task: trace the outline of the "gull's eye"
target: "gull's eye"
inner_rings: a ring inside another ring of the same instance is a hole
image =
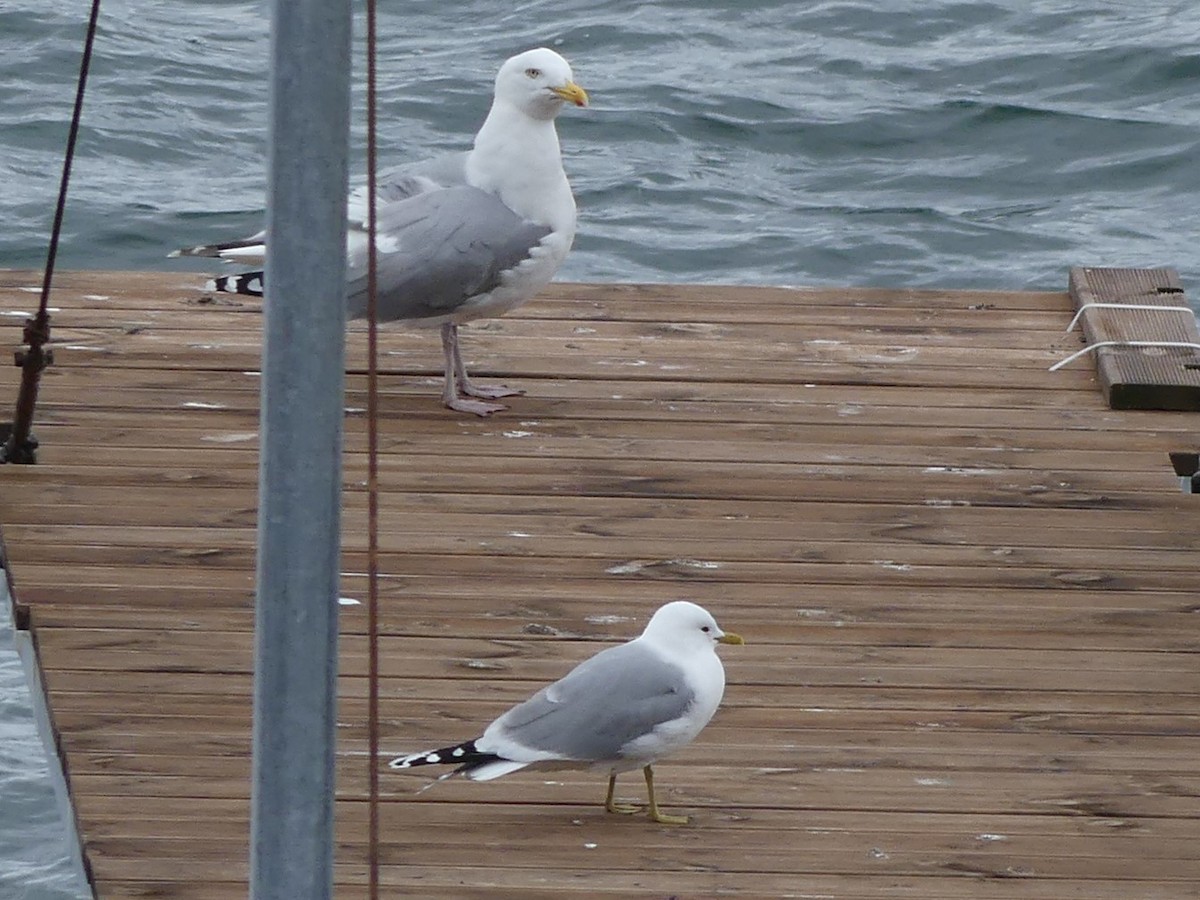
[[[526,69],[524,74],[531,79],[536,79],[541,77],[542,73],[540,69],[533,67]]]
[[[712,629],[708,626],[702,626],[701,630],[705,633],[710,633]]]

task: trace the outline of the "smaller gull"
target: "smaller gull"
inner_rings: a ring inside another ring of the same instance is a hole
[[[712,718],[722,698],[725,684],[724,669],[715,651],[715,643],[743,644],[741,636],[721,630],[710,613],[692,602],[676,601],[659,608],[640,636],[624,644],[605,649],[492,722],[480,737],[455,745],[396,758],[389,763],[394,770],[438,763],[458,766],[441,779],[460,774],[474,781],[490,780],[524,768],[545,770],[591,768],[609,772],[605,809],[612,813],[635,813],[640,807],[613,802],[617,774],[641,768],[647,785],[649,818],[661,824],[686,824],[687,817],[664,814],[657,805],[651,764],[690,743]]]
[[[502,315],[528,300],[551,280],[572,245],[576,226],[576,205],[563,167],[555,119],[565,103],[587,106],[588,94],[575,81],[567,60],[548,48],[535,48],[508,59],[496,76],[492,106],[469,151],[438,157],[381,175],[377,187],[378,312],[380,320],[440,328],[445,364],[443,403],[451,409],[485,415],[507,408],[490,400],[522,393],[505,387],[474,384],[469,380],[458,343],[458,325],[472,320]],[[366,191],[360,188],[349,197],[347,243],[347,311],[350,317],[366,316],[368,248]],[[261,266],[265,258],[265,231],[239,241],[179,249],[169,255],[215,257],[234,263]],[[261,296],[264,290],[263,270],[216,278],[208,287],[218,291]]]

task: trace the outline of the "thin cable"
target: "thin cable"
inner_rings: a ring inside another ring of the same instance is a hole
[[[1184,341],[1129,340],[1107,340],[1091,344],[1049,367],[1050,372],[1056,371],[1082,356],[1100,348],[1118,346],[1141,348],[1159,348],[1190,349],[1200,351],[1200,343]]]
[[[42,284],[38,311],[35,317],[27,321],[23,337],[29,348],[18,360],[23,372],[17,400],[12,431],[0,454],[0,461],[19,463],[34,463],[36,443],[30,437],[41,373],[51,361],[51,356],[43,347],[50,339],[49,299],[64,215],[71,172],[82,113],[83,103],[99,16],[100,0],[93,0],[86,34],[55,212]]]
[[[368,816],[368,883],[370,900],[379,900],[379,737],[378,714],[379,701],[378,600],[378,402],[376,196],[377,120],[376,61],[376,0],[366,0],[367,34],[367,232],[368,236],[367,311],[368,333],[367,425],[368,581],[367,625],[368,629]]]
[[[1183,313],[1194,318],[1196,314],[1188,307],[1183,305],[1177,306],[1172,306],[1107,302],[1089,302],[1081,305],[1066,329],[1067,333],[1072,332],[1086,311],[1093,308],[1101,308],[1127,310],[1160,311]]]

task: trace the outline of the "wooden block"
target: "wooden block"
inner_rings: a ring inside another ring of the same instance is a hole
[[[1080,318],[1087,345],[1110,341],[1142,342],[1151,341],[1200,343],[1200,333],[1175,269],[1074,268],[1070,271],[1069,292],[1077,310],[1094,303],[1129,304],[1129,308],[1087,308]],[[1200,410],[1200,350],[1180,347],[1110,346],[1094,350],[1096,365],[1109,406],[1114,409]],[[1157,308],[1171,311],[1158,313]]]

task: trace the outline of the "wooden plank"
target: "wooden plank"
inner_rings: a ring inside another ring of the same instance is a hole
[[[708,538],[721,524],[741,540],[794,545],[796,541],[860,542],[865,538],[903,544],[965,545],[974,541],[997,548],[1017,547],[1173,550],[1192,547],[1189,510],[1164,509],[1156,527],[1134,529],[1131,511],[1119,509],[1077,510],[1069,518],[1060,510],[1046,510],[1042,517],[1005,507],[928,507],[915,511],[889,504],[817,504],[740,501],[726,505],[682,498],[651,521],[632,512],[628,498],[593,498],[591,503],[565,504],[553,510],[513,510],[510,498],[445,494],[439,509],[421,499],[395,498],[379,513],[381,526],[395,541],[410,537],[427,542],[439,536],[458,536],[476,529],[482,542],[529,535],[533,539],[555,534],[558,540],[598,536],[628,540],[652,538],[667,522],[682,542]],[[230,534],[255,526],[256,507],[222,502],[218,490],[150,487],[138,494],[144,501],[135,503],[125,490],[96,487],[94,495],[110,497],[102,506],[60,501],[15,511],[9,528],[105,528],[96,534],[107,539],[115,528],[136,519],[153,530],[187,528],[195,540],[219,528]],[[362,534],[366,512],[357,501],[342,512],[349,535]],[[178,504],[197,503],[199,510]]]
[[[880,835],[930,836],[936,839],[959,837],[994,843],[983,836],[991,834],[999,841],[1050,837],[1076,839],[1094,836],[1099,824],[1082,816],[1069,817],[1022,814],[991,815],[872,810],[811,809],[801,818],[784,811],[764,809],[736,826],[765,831],[805,832],[815,836],[831,837],[849,832]],[[196,798],[184,809],[168,798],[145,797],[139,801],[145,817],[128,818],[97,812],[97,834],[106,837],[186,837],[191,819],[202,824],[197,834],[219,838],[235,828],[240,834],[248,827],[249,807],[244,799]],[[401,801],[385,804],[381,810],[384,829],[393,833],[402,830],[405,817],[419,816],[424,826],[462,826],[463,805],[449,802],[412,804]],[[1127,841],[1163,841],[1169,849],[1194,837],[1193,824],[1186,819],[1156,818],[1140,818],[1133,829],[1116,830],[1116,847]],[[338,819],[348,840],[360,841],[365,825],[365,807],[360,801],[341,800],[336,803]],[[530,804],[492,804],[487,804],[488,818],[500,831],[528,824]],[[554,810],[548,808],[538,814],[552,815]],[[1102,843],[1083,850],[1095,852]]]
[[[871,307],[854,310],[855,328],[852,342],[847,340],[845,311],[794,303],[770,308],[775,347],[785,341],[802,345],[841,347],[979,347],[1038,350],[1070,340],[1063,337],[1060,314],[1048,311],[1007,312],[1002,322],[999,316],[958,309],[939,309],[936,316],[903,308]],[[536,332],[556,345],[567,342],[587,346],[617,341],[650,343],[699,340],[710,347],[716,344],[756,346],[762,342],[762,323],[749,320],[733,306],[672,308],[676,321],[662,321],[664,307],[642,312],[642,317],[580,317],[566,300],[554,307],[539,305],[536,317],[524,312],[463,332],[486,340],[492,335],[522,336],[536,324]],[[156,343],[174,342],[184,346],[245,341],[248,325],[258,326],[259,310],[208,308],[182,303],[173,309],[134,314],[119,324],[119,330]],[[67,306],[55,314],[55,337],[62,343],[85,343],[116,335],[111,311]],[[429,330],[385,324],[382,333],[385,354],[401,348],[436,353]],[[349,334],[355,355],[361,355],[362,323],[350,323]]]
[[[791,420],[790,416],[820,403],[829,406],[844,416],[863,406],[899,407],[912,411],[1003,409],[1043,409],[1060,416],[1065,424],[1085,415],[1095,428],[1120,427],[1121,417],[1109,412],[1096,392],[1093,378],[1074,386],[1060,382],[1047,391],[991,385],[962,387],[931,408],[924,388],[901,385],[827,384],[815,383],[767,384],[743,381],[697,383],[680,379],[641,380],[616,371],[603,380],[588,380],[561,376],[527,380],[538,390],[521,401],[539,403],[538,414],[564,418],[591,419],[608,415],[609,407],[619,414],[634,409],[637,418],[663,418],[669,413],[726,410],[732,422],[759,416]],[[46,378],[64,387],[46,409],[75,407],[82,388],[103,392],[155,389],[180,391],[179,403],[202,407],[214,393],[224,397],[228,393],[253,399],[240,405],[255,409],[260,377],[256,370],[232,371],[187,368],[176,359],[166,358],[160,368],[104,366],[66,370],[49,369]],[[428,397],[437,380],[431,355],[429,373],[418,381],[384,377],[380,387],[382,397]],[[360,409],[366,380],[361,368],[347,371],[348,394]],[[1178,417],[1165,414],[1146,420],[1148,428],[1163,427],[1167,423],[1183,426]],[[446,415],[431,406],[420,419],[432,426],[446,421]],[[103,381],[88,376],[99,369],[105,372]]]
[[[806,540],[807,551],[798,557],[793,540],[761,540],[734,527],[729,532],[740,541],[732,544],[708,536],[682,537],[676,542],[677,556],[665,561],[639,555],[646,549],[643,537],[608,534],[602,552],[592,535],[560,535],[547,531],[542,533],[502,531],[481,534],[478,543],[464,547],[461,532],[402,532],[380,537],[379,550],[387,568],[396,571],[414,554],[457,556],[483,552],[489,555],[514,555],[529,558],[595,559],[613,562],[605,570],[608,575],[638,574],[640,570],[671,565],[684,570],[691,559],[699,570],[719,570],[725,563],[781,564],[810,561],[825,564],[876,565],[888,568],[907,566],[954,566],[988,562],[997,567],[1027,569],[1067,567],[1081,569],[1104,567],[1108,555],[1105,549],[1052,547],[1025,542],[997,547],[927,541],[897,541],[877,534],[869,545],[853,540],[826,541],[814,535]],[[115,563],[145,559],[147,551],[172,557],[205,557],[211,565],[242,566],[255,547],[254,531],[187,527],[135,526],[116,532],[108,526],[57,525],[8,526],[15,539],[41,545],[64,533],[84,552],[106,555]],[[1124,566],[1128,569],[1195,571],[1186,558],[1173,549],[1127,550]],[[343,542],[343,558],[349,566],[358,566],[367,543],[364,537],[349,535]]]
[[[1193,593],[1095,588],[1062,579],[1059,585],[1033,593],[998,584],[965,591],[954,585],[927,585],[916,591],[884,592],[884,585],[870,582],[829,583],[807,592],[804,583],[750,584],[695,580],[687,582],[686,594],[722,610],[735,604],[739,627],[763,620],[778,628],[780,608],[798,624],[803,623],[807,640],[854,643],[852,626],[858,622],[947,628],[950,612],[966,628],[1004,621],[1013,627],[1061,628],[1060,635],[1103,626],[1127,639],[1138,632],[1162,639],[1179,617],[1195,616],[1198,606]],[[422,575],[390,573],[379,584],[382,626],[396,633],[444,634],[451,626],[478,637],[535,626],[556,633],[618,637],[597,623],[604,621],[635,628],[648,610],[679,596],[680,584],[667,580],[544,578],[530,581],[525,573],[497,574],[480,583],[456,578],[451,571]],[[180,572],[177,568],[79,567],[64,575],[52,565],[20,566],[23,595],[47,607],[47,615],[66,615],[82,606],[123,618],[113,624],[125,628],[155,627],[153,615],[170,616],[162,607],[161,592],[168,586],[189,613],[180,623],[200,628],[209,610],[230,629],[252,611],[253,581],[240,571],[202,570]],[[349,599],[365,596],[366,585],[363,573],[342,573],[341,594]],[[360,607],[342,607],[342,620],[348,632],[362,632]],[[605,619],[587,617],[598,595],[603,595]],[[90,627],[106,627],[104,620],[88,620]],[[1152,626],[1161,620],[1168,626],[1161,631]]]
[[[684,760],[660,768],[663,802],[704,812],[708,821],[717,814],[750,814],[759,809],[800,811],[810,808],[874,809],[988,814],[1085,812],[1102,818],[1194,818],[1194,797],[1200,778],[1180,775],[1150,785],[1142,774],[1003,771],[892,770],[852,766],[808,768],[797,751],[790,764],[738,769],[734,778],[726,765],[705,767]],[[379,796],[391,802],[403,797],[409,804],[476,803],[527,803],[571,805],[567,818],[583,815],[601,818],[606,776],[593,773],[531,773],[500,783],[476,783],[458,779],[436,785],[437,797],[421,792],[431,777],[386,775]],[[244,753],[216,777],[180,771],[164,777],[112,774],[72,774],[72,783],[98,801],[126,803],[139,796],[249,798],[249,769]],[[338,799],[366,800],[365,777],[358,783],[338,787]],[[627,776],[619,796],[632,796],[639,787],[635,777]]]
[[[1189,434],[1187,422],[1174,414],[1149,412],[1139,422],[1102,409],[1091,410],[1080,406],[1064,409],[1031,407],[1013,408],[1017,401],[1010,392],[979,391],[954,398],[963,405],[921,406],[917,391],[894,388],[865,388],[855,396],[841,401],[815,396],[816,388],[805,389],[805,398],[778,394],[772,398],[691,399],[653,395],[645,382],[620,383],[621,400],[605,397],[602,411],[593,406],[600,397],[594,383],[542,381],[534,389],[551,414],[540,419],[545,424],[563,426],[568,422],[590,423],[594,420],[720,424],[724,426],[836,425],[883,429],[907,427],[1014,430],[1030,435],[1086,433],[1102,440],[1124,434],[1132,439]],[[191,385],[147,383],[122,370],[103,383],[91,386],[83,403],[77,393],[62,389],[53,406],[39,421],[111,421],[114,413],[153,410],[193,425],[210,422],[209,413],[255,415],[259,405],[258,376],[225,377],[220,383]],[[347,404],[354,411],[365,407],[365,390],[358,377],[348,379]],[[384,383],[380,392],[385,410],[397,406],[396,396],[417,391]],[[348,424],[363,421],[358,414],[348,418]],[[557,393],[559,402],[550,403],[546,398]],[[431,429],[443,420],[429,418]],[[721,385],[715,391],[725,391],[735,386]]]
[[[564,444],[562,455],[611,457],[618,451],[668,454],[677,458],[719,458],[739,447],[756,453],[749,461],[815,461],[836,458],[852,460],[855,455],[885,447],[914,454],[914,459],[933,462],[938,449],[930,444],[929,427],[918,423],[894,424],[881,428],[855,420],[814,425],[795,424],[785,431],[770,425],[728,423],[721,440],[712,440],[710,422],[630,422],[621,443],[603,436],[604,422],[574,423],[569,433],[566,423],[541,421],[525,430],[524,441],[501,440],[502,431],[480,431],[479,452],[514,454],[548,452],[556,442]],[[1181,432],[1087,433],[1088,449],[1080,449],[1080,433],[1059,428],[1019,428],[1015,422],[994,419],[989,425],[939,428],[945,442],[937,447],[976,446],[985,437],[1013,452],[1074,451],[1048,463],[1037,456],[1029,456],[1029,466],[1062,467],[1072,459],[1082,468],[1107,460],[1111,464],[1133,466],[1121,458],[1101,454],[1148,452],[1153,467],[1165,470],[1169,451],[1191,436]],[[255,449],[257,434],[245,431],[246,412],[166,411],[160,413],[161,428],[156,446],[164,449],[199,448],[224,441]],[[89,410],[44,416],[38,428],[55,447],[81,442],[104,448],[141,447],[147,436],[113,428],[109,423],[113,412]],[[461,434],[430,434],[427,448],[447,452],[461,452]],[[346,419],[346,440],[358,447],[366,431],[364,420],[356,416]],[[403,418],[393,412],[380,420],[399,425]]]
[[[720,767],[732,754],[752,754],[761,767],[796,765],[796,746],[801,748],[809,768],[844,766],[877,769],[1032,772],[1054,769],[1079,773],[1140,773],[1151,767],[1167,776],[1200,777],[1200,763],[1186,755],[1197,734],[1195,716],[1105,712],[1097,715],[982,713],[958,717],[931,715],[928,711],[870,710],[839,715],[778,707],[762,709],[732,704],[679,761]],[[226,709],[176,694],[179,709],[196,709],[196,715],[158,715],[141,711],[133,697],[121,696],[109,711],[81,711],[62,706],[60,726],[80,736],[72,740],[73,774],[178,775],[184,760],[189,774],[207,777],[232,776],[230,756],[245,756],[249,703]],[[499,692],[489,702],[463,706],[456,697],[436,701],[414,697],[387,709],[385,754],[419,751],[451,737],[472,734],[471,721],[483,723],[532,692],[527,684]],[[367,744],[364,701],[343,699],[340,706],[347,785],[361,778]],[[447,723],[449,709],[471,720]],[[795,729],[778,725],[786,710],[786,719],[795,719]],[[1105,735],[1104,748],[1097,748],[1096,735]],[[389,680],[388,690],[404,690]],[[428,707],[437,714],[418,714]]]
[[[913,499],[915,489],[924,505],[1038,506],[1064,508],[1153,505],[1154,494],[1178,494],[1178,479],[1152,455],[1140,457],[1147,469],[1122,472],[1123,479],[1115,482],[1109,469],[1014,469],[1018,454],[998,453],[981,466],[977,456],[965,449],[952,457],[948,452],[934,465],[864,465],[860,463],[755,463],[661,460],[650,471],[639,459],[569,461],[550,467],[538,456],[508,459],[500,475],[495,464],[466,454],[447,457],[413,453],[413,460],[427,465],[408,465],[389,456],[381,459],[380,488],[383,493],[496,493],[499,489],[519,498],[550,496],[641,498],[663,501],[700,497],[725,500],[846,501],[859,494],[868,502],[893,503]],[[38,457],[53,465],[30,474],[31,480],[87,479],[99,485],[130,488],[196,482],[211,486],[252,491],[257,479],[253,456],[224,448],[178,451],[145,448],[136,466],[130,453],[95,451],[113,464],[92,464],[80,451],[43,445]],[[363,454],[350,454],[344,472],[346,492],[360,493],[366,476]]]
[[[809,684],[802,698],[788,685],[761,678],[753,661],[728,664],[756,688],[751,693],[729,691],[728,708],[740,710],[738,720],[750,723],[755,715],[766,716],[756,727],[784,727],[793,720],[804,725],[807,739],[817,730],[900,731],[930,736],[914,740],[937,740],[937,734],[989,730],[1006,735],[1000,739],[1034,743],[1042,733],[1054,732],[1057,736],[1101,734],[1154,735],[1141,744],[1175,748],[1196,732],[1195,691],[1137,691],[1135,674],[1113,690],[1073,691],[1070,686],[1041,692],[1009,686],[989,688],[950,684],[938,689],[925,685],[863,687],[852,683]],[[130,672],[105,676],[106,694],[89,693],[86,668],[57,671],[55,689],[62,700],[57,709],[88,715],[103,715],[106,695],[124,719],[148,717],[139,727],[144,731],[154,717],[237,717],[249,709],[243,673],[190,673],[164,680],[173,699],[167,709],[159,705],[159,696],[139,693]],[[535,691],[539,682],[521,672],[497,669],[494,680],[476,684],[477,696],[463,698],[463,685],[453,677],[424,683],[417,677],[388,679],[397,701],[395,715],[418,716],[423,707],[462,703],[466,720],[485,722]],[[363,684],[348,674],[341,695],[347,721],[365,721]],[[1179,764],[1193,770],[1200,766],[1200,759],[1184,758]],[[1092,753],[1107,752],[1111,745],[1091,746]]]
[[[887,852],[881,852],[871,869],[879,876],[919,876],[935,865],[953,863],[1015,871],[1023,867],[1044,879],[1072,878],[1086,875],[1127,881],[1135,891],[1137,882],[1162,879],[1163,863],[1169,864],[1175,882],[1185,885],[1200,876],[1200,864],[1183,855],[1183,846],[1117,838],[1112,843],[1128,853],[1144,848],[1149,852],[1133,859],[1115,858],[1097,852],[1093,855],[1072,855],[1077,842],[1040,840],[1045,853],[1032,852],[1039,842],[1003,842],[1003,847],[977,847],[966,851],[956,842],[890,835]],[[590,827],[590,864],[608,872],[628,868],[630,859],[642,859],[637,869],[648,868],[652,858],[672,858],[669,868],[684,871],[698,867],[717,849],[741,853],[740,863],[726,867],[731,872],[777,871],[798,855],[808,860],[805,874],[836,875],[854,871],[861,862],[861,853],[831,847],[835,840],[803,831],[794,836],[793,848],[754,843],[758,829],[725,829],[715,835],[698,829],[698,839],[683,845],[637,838],[607,824]],[[110,856],[198,862],[216,862],[237,851],[238,838],[111,838],[92,841],[89,848],[101,861]],[[545,866],[556,867],[570,864],[572,850],[547,841],[560,814],[493,839],[492,846],[513,858],[542,859]],[[402,845],[384,844],[384,858],[390,861],[415,855],[433,865],[452,865],[468,848],[455,840],[453,829],[430,827],[423,838]],[[344,844],[346,861],[364,865],[367,858],[361,843]],[[723,843],[714,847],[714,837]]]
[[[785,640],[775,645],[764,640],[728,665],[741,674],[742,665],[757,684],[793,684],[799,672],[811,684],[911,686],[1033,689],[1051,679],[1060,690],[1129,690],[1200,693],[1200,672],[1196,671],[1194,653],[1176,652],[1004,648],[967,648],[928,646],[864,647],[814,644],[804,647],[802,664],[787,654]],[[600,646],[587,641],[549,641],[526,635],[488,639],[448,639],[382,635],[380,673],[384,678],[419,678],[422,674],[484,684],[508,674],[534,681],[553,681]],[[71,659],[71,668],[102,673],[107,671],[248,673],[251,669],[253,636],[245,632],[208,633],[134,630],[83,629],[67,631],[49,630],[42,636],[45,650]],[[349,677],[365,673],[365,640],[357,635],[342,635],[340,672]]]
[[[1087,345],[1105,342],[1171,342],[1195,345],[1191,348],[1108,346],[1095,350],[1095,364],[1107,402],[1114,409],[1200,410],[1200,346],[1200,335],[1194,314],[1188,305],[1177,272],[1172,269],[1112,269],[1072,267],[1069,288],[1076,309],[1083,309],[1081,322]],[[1114,304],[1128,308],[1084,308],[1095,303]]]
[[[943,869],[936,875],[878,877],[854,872],[828,876],[805,873],[767,873],[753,876],[713,871],[710,863],[701,872],[611,872],[577,862],[574,867],[516,870],[479,867],[479,881],[465,884],[444,866],[388,865],[381,868],[381,883],[385,889],[418,890],[422,896],[473,899],[484,898],[551,898],[563,896],[563,885],[571,885],[571,893],[609,898],[711,897],[726,894],[751,898],[775,898],[795,895],[798,882],[809,895],[850,900],[963,900],[964,896],[986,900],[1012,900],[1013,880],[1018,879],[1024,900],[1129,900],[1131,886],[1139,900],[1180,900],[1180,885],[1082,878],[1066,882],[1059,879],[1039,879],[1029,872],[993,870],[977,863]],[[105,896],[135,897],[162,896],[165,889],[180,900],[224,900],[245,895],[245,867],[226,867],[210,862],[178,866],[167,862],[147,867],[141,874],[127,864],[113,866],[113,871],[130,879],[126,884],[106,885]],[[335,867],[335,880],[339,898],[365,898],[367,894],[365,867]]]
[[[899,307],[936,309],[957,308],[983,312],[1005,312],[1011,310],[1067,310],[1070,304],[1065,292],[911,289],[864,287],[849,290],[837,287],[756,287],[752,289],[725,285],[687,285],[685,297],[676,285],[652,283],[583,283],[555,282],[536,301],[521,309],[522,314],[542,304],[569,298],[571,308],[619,318],[632,318],[635,313],[654,321],[670,321],[665,309],[703,305],[728,310],[739,319],[772,323],[774,307],[829,306],[855,310],[872,307]],[[56,272],[55,287],[65,296],[73,296],[104,309],[143,308],[160,309],[182,298],[200,306],[221,308],[258,307],[260,302],[252,298],[206,294],[201,288],[207,276],[183,272],[107,271],[65,271]],[[35,270],[0,269],[0,288],[12,292],[12,298],[25,298],[40,285],[41,275]]]

